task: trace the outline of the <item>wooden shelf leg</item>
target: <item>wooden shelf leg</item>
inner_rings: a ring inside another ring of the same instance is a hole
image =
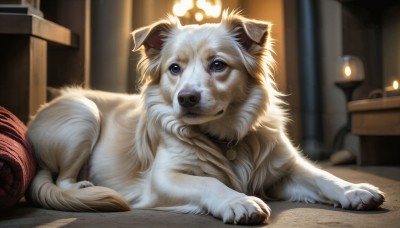
[[[47,75],[47,42],[43,40],[34,37],[30,37],[30,46],[29,81],[30,81],[29,88],[29,115],[34,115],[39,107],[46,102],[46,97]]]

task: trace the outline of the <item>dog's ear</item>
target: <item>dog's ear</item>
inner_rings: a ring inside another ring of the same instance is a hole
[[[268,35],[269,30],[269,24],[265,22],[261,22],[249,20],[244,20],[246,21],[242,21],[243,32],[239,33],[239,37],[238,37],[240,42],[246,49],[250,48],[251,44],[254,43],[259,45],[262,46],[266,40]]]
[[[133,37],[134,43],[134,47],[133,51],[137,51],[140,47],[144,47],[147,52],[150,49],[154,49],[158,51],[161,50],[164,40],[164,39],[176,24],[180,24],[179,21],[174,20],[173,21],[171,17],[170,20],[163,20],[155,23],[149,26],[138,29],[132,32],[131,34]]]
[[[234,12],[228,15],[225,11],[222,18],[222,22],[232,34],[234,34],[237,39],[242,46],[247,50],[254,44],[261,46],[263,46],[267,41],[271,24],[267,22],[247,19]]]

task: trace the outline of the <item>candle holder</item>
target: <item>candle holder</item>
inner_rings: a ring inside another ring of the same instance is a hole
[[[343,149],[343,146],[346,135],[351,132],[351,113],[347,109],[347,105],[352,99],[353,91],[363,82],[364,78],[364,68],[362,63],[360,59],[354,56],[346,55],[341,58],[341,62],[340,66],[341,72],[335,83],[335,85],[343,91],[346,99],[346,112],[347,114],[346,119],[346,123],[339,130],[334,137],[333,148],[334,151],[338,151]]]
[[[390,86],[385,87],[384,96],[387,97],[400,96],[400,91],[399,82],[398,80],[394,80],[392,83],[392,85]]]

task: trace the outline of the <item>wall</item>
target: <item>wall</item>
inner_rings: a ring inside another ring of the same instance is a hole
[[[320,58],[317,64],[321,64],[320,69],[320,74],[322,105],[322,126],[323,134],[321,142],[324,150],[322,157],[327,157],[333,152],[332,149],[334,138],[339,129],[346,123],[346,104],[344,95],[342,91],[333,84],[339,72],[338,67],[339,62],[342,55],[342,35],[341,6],[339,2],[334,0],[318,0],[318,17],[317,28],[319,39],[319,47],[318,47]],[[302,124],[301,121],[301,108],[299,86],[299,70],[298,37],[299,29],[297,18],[297,0],[285,0],[284,5],[285,21],[284,21],[286,73],[286,85],[289,96],[286,98],[290,106],[290,114],[293,121],[289,123],[289,133],[296,145],[300,144]],[[358,149],[358,138],[354,136],[347,136],[344,148],[356,153]]]
[[[320,43],[322,71],[322,83],[323,111],[322,115],[323,119],[323,143],[328,150],[332,148],[334,138],[340,127],[344,125],[346,121],[346,103],[344,93],[334,85],[335,80],[340,72],[338,67],[342,54],[342,31],[341,10],[341,6],[339,2],[332,0],[324,0],[320,2],[320,27],[319,25],[321,43]],[[349,134],[345,141],[344,148],[354,153],[355,154],[359,148],[358,147],[358,137]]]
[[[114,92],[127,92],[128,71],[128,58],[130,51],[129,47],[131,42],[130,38],[132,11],[132,0],[114,0],[116,1],[101,0],[91,1],[91,48],[90,53],[91,57],[90,72],[91,77],[90,84],[91,88],[96,89]]]
[[[383,29],[382,33],[383,33],[382,41],[383,45],[383,86],[390,86],[394,79],[400,81],[400,6],[398,5],[385,10],[383,14],[382,25]]]

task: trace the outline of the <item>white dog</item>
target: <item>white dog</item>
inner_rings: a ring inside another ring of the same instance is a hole
[[[141,96],[118,94],[72,88],[63,90],[61,96],[42,107],[29,125],[28,136],[34,146],[40,168],[27,195],[32,201],[44,207],[69,211],[115,211],[133,208],[149,208],[187,213],[208,213],[230,224],[260,224],[266,222],[271,212],[264,200],[277,199],[315,203],[327,203],[347,209],[368,210],[378,208],[384,200],[383,192],[369,184],[352,184],[317,168],[306,160],[292,145],[285,132],[285,112],[271,75],[270,67],[272,63],[268,23],[247,19],[237,14],[225,12],[220,24],[191,25],[182,26],[177,18],[170,18],[132,32],[136,50],[140,50],[142,55],[139,68],[144,83]],[[83,180],[79,178],[84,173],[88,174]]]

